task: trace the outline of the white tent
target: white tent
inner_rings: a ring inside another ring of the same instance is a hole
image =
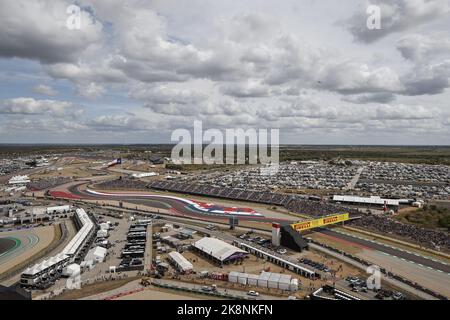
[[[92,249],[86,254],[85,261],[92,261],[94,264],[103,262],[106,256],[107,251],[108,250],[102,247],[98,246]]]
[[[94,260],[97,262],[103,262],[106,256],[107,251],[108,250],[102,247],[98,246],[96,247],[95,247],[93,252]]]
[[[65,276],[71,276],[75,274],[80,272],[80,265],[75,263],[69,265],[63,269],[63,273],[61,273]]]
[[[208,237],[204,237],[193,244],[193,246],[207,254],[212,256],[220,261],[224,261],[236,254],[247,254],[247,252],[236,247],[219,239],[215,238]]]
[[[109,223],[102,223],[99,225],[101,230],[109,230],[110,226]]]
[[[97,233],[97,238],[104,238],[108,236],[108,231],[106,230],[100,229],[102,230],[98,230]]]
[[[193,265],[181,254],[178,252],[174,251],[169,253],[169,256],[174,263],[176,264],[178,269],[183,272],[191,272],[193,269]]]

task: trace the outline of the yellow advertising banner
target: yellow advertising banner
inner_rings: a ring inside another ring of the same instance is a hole
[[[292,224],[291,223],[292,228],[298,231],[301,231],[319,227],[323,226],[337,223],[349,220],[349,216],[348,212],[343,214],[335,215],[323,217],[321,218],[303,221]]]

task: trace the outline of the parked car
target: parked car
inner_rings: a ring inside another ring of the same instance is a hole
[[[214,284],[210,286],[202,286],[201,289],[202,291],[207,292],[212,292],[217,291],[217,286]]]
[[[396,300],[402,300],[404,299],[404,295],[400,292],[395,292],[392,296],[393,299]]]
[[[258,292],[251,290],[249,291],[248,291],[247,295],[252,296],[256,296],[254,297],[259,296],[259,292]]]
[[[205,292],[209,292],[213,291],[211,287],[207,286],[203,286],[202,285],[201,290]]]

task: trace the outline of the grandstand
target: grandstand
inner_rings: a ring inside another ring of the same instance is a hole
[[[352,214],[360,214],[357,210],[350,209],[341,205],[318,201],[309,201],[304,197],[297,195],[270,192],[266,191],[248,190],[240,188],[220,187],[213,187],[205,185],[179,182],[161,181],[155,181],[148,184],[148,187],[153,189],[176,192],[181,192],[187,194],[216,197],[228,199],[255,202],[272,205],[283,206],[290,211],[315,217],[344,212],[348,212]]]
[[[381,216],[368,215],[366,216],[362,216],[361,219],[350,221],[351,225],[364,228],[366,230],[370,230],[384,234],[394,234],[398,236],[412,240],[412,241],[421,245],[436,249],[446,248],[448,250],[450,247],[450,238],[447,232],[443,231],[422,228],[411,224],[406,224],[393,220],[389,217]]]
[[[147,188],[147,183],[143,181],[140,180],[130,179],[119,178],[119,179],[100,182],[100,183],[96,184],[96,187],[101,189],[116,190],[128,189],[135,190],[146,190]]]
[[[291,200],[296,197],[292,195],[275,193],[263,191],[249,190],[238,188],[234,188],[211,186],[196,184],[179,182],[161,181],[155,181],[148,184],[148,187],[153,189],[160,190],[178,192],[195,195],[199,195],[216,197],[230,199],[255,202],[276,205],[286,205]]]

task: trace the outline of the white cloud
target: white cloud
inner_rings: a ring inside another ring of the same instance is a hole
[[[91,98],[91,99],[100,97],[105,93],[105,89],[103,85],[97,83],[91,82],[90,83],[84,84],[78,84],[77,86],[76,93],[82,96],[87,98]]]
[[[445,91],[450,85],[450,59],[434,63],[416,65],[412,71],[404,76],[403,82],[405,86],[405,94],[414,96],[421,95],[428,95],[439,94]]]
[[[154,123],[146,119],[140,118],[134,116],[124,115],[103,115],[98,117],[97,117],[88,122],[88,126],[92,129],[100,131],[148,131],[153,129]]]
[[[207,99],[207,97],[205,94],[188,89],[184,88],[178,88],[172,87],[168,85],[155,85],[157,86],[140,85],[140,86],[133,88],[130,93],[131,97],[138,99],[141,99],[151,104],[160,104],[164,105],[169,104],[194,104],[199,103]]]
[[[114,83],[118,83],[126,81],[125,75],[119,70],[110,67],[108,59],[102,59],[100,63],[96,63],[92,65],[84,63],[58,63],[46,66],[46,69],[49,75],[57,79],[67,79],[73,81],[74,83],[97,82]]]
[[[249,80],[241,82],[236,82],[226,83],[220,86],[220,90],[223,94],[240,98],[263,97],[268,96],[270,90],[268,86],[262,84],[260,80],[249,79]]]
[[[331,90],[346,94],[365,93],[379,92],[383,91],[392,92],[400,91],[403,89],[403,85],[397,73],[393,69],[388,67],[372,68],[369,65],[351,61],[347,61],[342,63],[335,63],[324,67],[320,79],[322,86]]]
[[[374,1],[382,6],[382,23],[387,29],[370,34],[358,27],[361,21],[365,28],[365,9],[346,22],[358,43],[354,43],[345,29],[333,30],[329,25],[345,16],[342,7],[355,9],[356,5],[339,3],[315,4],[269,3],[258,8],[249,2],[242,11],[230,2],[215,2],[214,6],[195,1],[189,2],[189,17],[185,13],[186,8],[168,0],[155,2],[106,0],[80,1],[83,8],[82,29],[70,31],[65,28],[67,0],[30,2],[18,1],[0,3],[0,57],[4,57],[4,80],[20,73],[22,82],[4,83],[7,88],[16,87],[5,95],[0,105],[0,112],[10,121],[23,117],[35,128],[48,119],[51,129],[55,120],[65,121],[64,130],[83,128],[85,134],[126,137],[127,131],[136,138],[145,133],[160,133],[181,126],[190,126],[196,118],[211,127],[239,126],[278,127],[288,131],[330,132],[334,134],[382,130],[407,132],[407,124],[431,132],[449,129],[442,122],[449,117],[445,107],[449,97],[450,53],[444,18],[448,12],[445,1],[412,0]],[[310,11],[314,26],[296,20],[295,8]],[[57,95],[61,100],[39,100],[27,97],[30,89],[36,94]],[[86,98],[95,100],[85,102],[89,105],[88,114],[71,100],[82,101]],[[9,58],[17,57],[34,61],[24,77],[23,60]],[[430,38],[425,28],[441,28],[441,32]],[[393,121],[399,121],[398,129],[393,129]],[[417,125],[424,118],[428,124]],[[398,33],[398,38],[386,36]],[[326,7],[328,12],[317,11]]]
[[[58,119],[33,119],[24,118],[20,119],[12,119],[8,121],[5,125],[5,127],[9,133],[13,132],[20,133],[28,132],[32,134],[36,132],[48,132],[54,134],[55,136],[64,134],[69,133],[71,134],[78,131],[87,129],[86,126],[75,121],[71,121]],[[33,135],[30,137],[34,137]]]
[[[81,11],[81,18],[82,24],[80,30],[68,30],[66,22],[69,16],[66,11],[71,2],[67,1],[29,1],[18,0],[14,1],[0,1],[0,8],[0,57],[16,57],[34,59],[46,63],[51,63],[75,60],[92,45],[97,45],[102,39],[102,24],[85,11]]]
[[[430,35],[425,36],[418,34],[412,34],[400,39],[397,43],[397,48],[405,59],[420,63],[426,62],[433,59],[441,57],[450,56],[450,39],[448,38],[448,34],[442,35],[441,37]]]
[[[387,92],[378,92],[380,93],[359,94],[355,95],[345,96],[342,99],[342,101],[350,102],[353,103],[358,104],[377,103],[386,104],[391,102],[395,100],[395,96],[393,93]]]
[[[79,110],[73,103],[65,101],[51,100],[38,100],[31,98],[22,97],[18,98],[15,98],[4,100],[0,102],[0,114],[13,114],[32,115],[47,114],[53,116],[61,117],[70,114],[74,115],[79,114]]]
[[[49,86],[45,85],[38,85],[34,87],[33,88],[33,92],[43,95],[54,96],[55,96],[59,93],[56,90]]]

